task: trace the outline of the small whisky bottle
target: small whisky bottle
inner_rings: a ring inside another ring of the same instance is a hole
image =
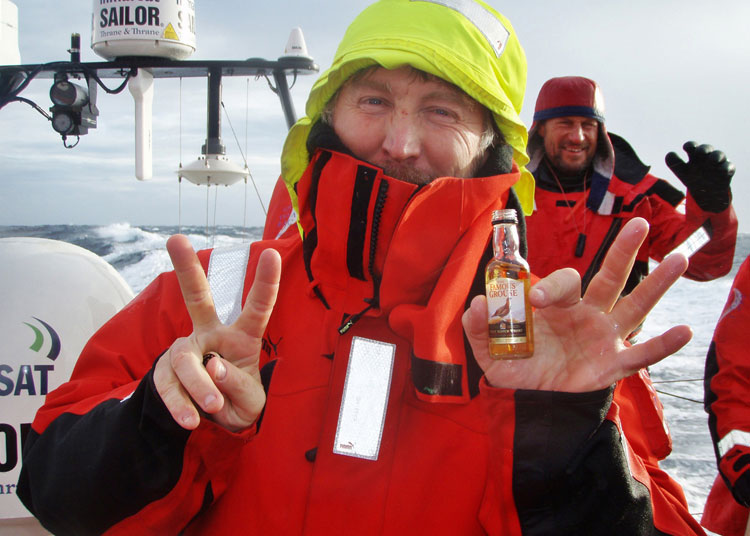
[[[492,216],[494,257],[487,265],[485,275],[489,330],[489,352],[493,359],[512,359],[527,358],[533,356],[533,321],[531,307],[528,301],[530,282],[528,264],[518,251],[519,243],[516,211],[512,209],[494,210]]]

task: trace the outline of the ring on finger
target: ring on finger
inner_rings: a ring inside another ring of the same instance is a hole
[[[204,368],[210,360],[215,357],[222,357],[218,353],[213,351],[209,351],[203,355],[203,361],[202,361]]]

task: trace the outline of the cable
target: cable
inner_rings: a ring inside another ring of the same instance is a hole
[[[246,81],[245,125],[245,141],[244,154],[248,154],[248,135],[249,113],[249,94],[250,78],[247,76]],[[248,182],[245,176],[244,181],[243,217],[243,230],[246,240],[249,235],[247,231],[247,194],[248,190],[247,188]],[[249,169],[246,164],[246,169],[248,169],[248,176],[249,174]],[[262,201],[261,204],[263,207]]]
[[[702,405],[704,403],[702,400],[698,400],[685,397],[671,393],[665,392],[658,389],[655,389],[655,391],[661,394],[688,401],[700,404]]]
[[[182,181],[182,177],[178,175],[178,233],[182,233],[181,216],[181,201],[182,195],[181,189]]]
[[[243,213],[243,232],[247,234],[247,225],[246,221],[247,207],[247,178],[245,178],[244,181],[244,190]]]
[[[702,378],[697,378],[693,379],[687,379],[665,380],[652,380],[652,384],[669,383],[692,382],[702,382],[705,380]]]
[[[211,240],[211,247],[214,247],[217,230],[216,224],[217,212],[217,204],[219,187],[217,183],[214,192],[214,199],[213,222],[213,228]]]
[[[8,103],[16,101],[25,103],[31,106],[35,109],[48,120],[51,121],[53,116],[50,115],[43,109],[34,102],[29,99],[24,98],[16,96],[8,101]]]
[[[295,86],[297,79],[297,70],[295,69],[293,73],[294,77],[293,78],[292,84],[289,86],[289,90],[290,90]]]
[[[274,87],[270,80],[268,76],[265,73],[261,75],[267,80],[268,85],[272,92],[278,95],[278,91],[276,87]]]
[[[206,247],[209,248],[209,214],[210,184],[211,183],[207,184],[206,199],[206,220],[205,227]]]
[[[179,170],[182,170],[182,76],[179,79],[178,107],[179,129]],[[178,173],[179,194],[178,195],[178,232],[181,232],[181,194],[182,176]]]
[[[267,211],[259,192],[257,185],[254,180],[254,178],[249,171],[249,167],[244,153],[240,144],[228,113],[224,104],[223,99],[221,102],[221,106],[225,113],[228,122],[236,143],[241,154],[242,158],[251,180],[260,204],[262,208],[264,215],[267,215]]]
[[[127,85],[130,78],[134,77],[137,73],[137,69],[130,69],[125,76],[125,78],[121,85],[114,89],[110,89],[103,83],[94,70],[84,67],[83,70],[84,74],[88,77],[89,76],[94,79],[99,86],[108,94],[117,94],[123,91]]]
[[[77,146],[80,141],[80,136],[76,135],[76,142],[72,145],[67,143],[67,139],[69,137],[66,135],[62,135],[62,141],[65,148],[70,149],[71,149]]]
[[[183,79],[181,76],[179,79],[179,87],[178,106],[179,128],[179,167],[182,168],[182,159],[183,155],[182,150],[182,97],[183,87],[182,85]]]
[[[246,80],[246,95],[245,112],[246,110],[245,117],[245,145],[244,149],[246,155],[248,152],[248,135],[249,113],[249,87],[250,81],[249,76]]]
[[[8,92],[8,97],[4,97],[0,102],[0,109],[17,97],[30,83],[40,72],[52,66],[65,64],[69,62],[60,62],[58,61],[39,65],[31,71],[25,73],[26,77],[23,82],[18,85],[14,90]],[[17,74],[23,72],[19,70]]]

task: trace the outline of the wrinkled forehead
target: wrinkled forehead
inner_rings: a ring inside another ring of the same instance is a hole
[[[471,109],[482,108],[489,114],[485,107],[472,98],[458,86],[435,75],[407,65],[393,71],[402,71],[408,82],[415,81],[428,82],[436,86],[435,93],[446,99],[453,100]],[[368,87],[391,92],[391,85],[387,79],[381,79],[378,74],[389,70],[379,65],[372,65],[354,73],[341,87],[331,100],[333,102],[344,87]]]

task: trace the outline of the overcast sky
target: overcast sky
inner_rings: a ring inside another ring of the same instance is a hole
[[[495,1],[489,2],[510,19],[528,56],[528,82],[522,119],[530,126],[537,91],[548,77],[581,74],[599,81],[605,98],[608,130],[624,136],[654,173],[683,188],[664,164],[664,155],[689,140],[710,143],[726,152],[739,169],[732,184],[741,232],[750,232],[750,154],[744,145],[750,117],[747,90],[750,86],[750,3],[745,0],[662,0],[580,0],[572,4],[555,0]],[[217,206],[217,224],[242,225],[245,201],[247,225],[263,225],[263,209],[251,183],[246,190],[242,184],[210,190],[183,181],[180,203],[175,169],[196,159],[206,138],[205,80],[161,80],[156,81],[154,107],[154,179],[144,183],[134,178],[133,103],[128,90],[113,96],[100,91],[98,127],[82,137],[76,149],[66,149],[47,121],[27,104],[13,103],[0,110],[0,176],[0,225],[132,223],[158,225],[205,224],[208,206],[210,222]],[[245,59],[251,57],[274,59],[282,55],[291,28],[302,27],[309,53],[324,71],[347,25],[369,0],[278,0],[271,2],[239,0],[196,0],[197,51],[190,59]],[[278,101],[264,79],[224,78],[223,99],[229,117],[222,115],[222,138],[232,161],[241,165],[244,151],[263,204],[267,205],[279,168],[279,154],[287,128]],[[69,59],[70,33],[81,33],[83,61],[102,61],[90,48],[92,0],[14,0],[19,9],[21,62],[30,64]],[[35,80],[22,95],[48,110],[50,80]],[[298,79],[292,91],[298,117],[303,112],[305,99],[315,76]]]

